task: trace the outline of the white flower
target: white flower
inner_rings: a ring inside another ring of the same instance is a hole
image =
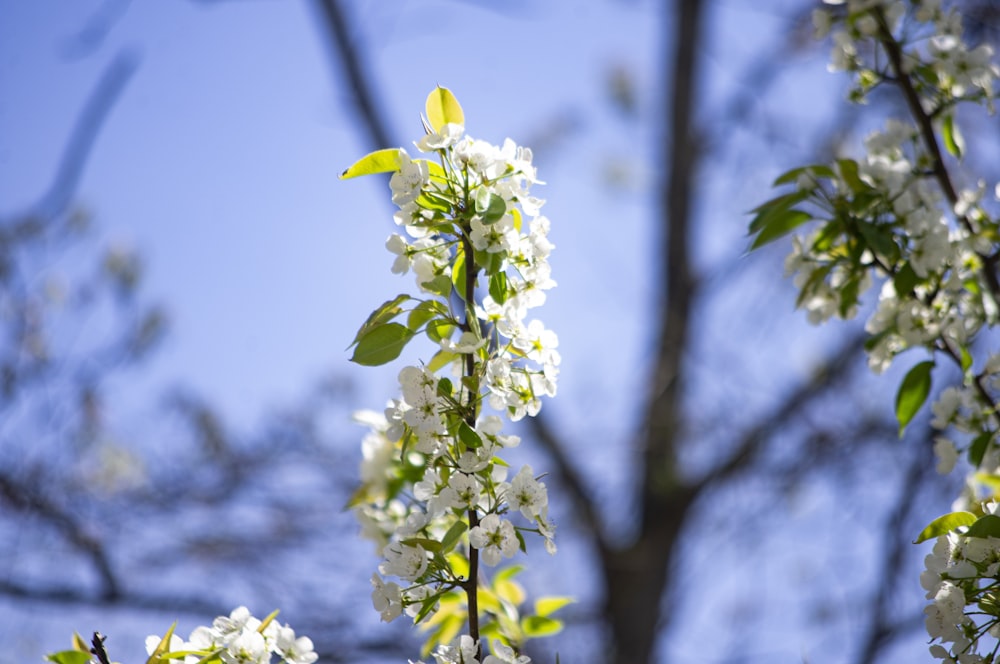
[[[524,465],[511,482],[510,487],[504,496],[511,509],[519,510],[525,518],[533,521],[548,504],[546,486],[535,479],[530,466]]]
[[[488,514],[481,520],[480,524],[472,529],[469,534],[470,544],[480,551],[484,563],[490,566],[495,566],[500,562],[501,556],[509,558],[515,554],[519,546],[513,525],[495,514]]]
[[[476,656],[478,652],[478,643],[472,639],[470,635],[462,635],[451,645],[441,645],[433,654],[437,664],[480,664]]]
[[[390,622],[402,614],[402,598],[400,586],[394,582],[385,583],[376,573],[371,576],[371,584],[373,588],[371,595],[373,606],[380,614],[382,622]]]
[[[383,552],[385,559],[379,566],[380,573],[387,576],[396,576],[409,581],[413,581],[423,574],[427,566],[427,557],[423,547],[404,545],[398,542],[393,542],[386,546]]]
[[[304,636],[296,638],[294,630],[286,624],[286,625],[278,629],[274,651],[290,664],[311,664],[318,659],[318,655],[314,651],[314,646],[312,640]]]
[[[424,152],[430,152],[441,149],[445,149],[455,144],[462,136],[464,129],[463,125],[452,123],[446,123],[436,132],[428,133],[416,143],[418,149]]]
[[[503,644],[498,640],[493,640],[492,645],[493,654],[484,657],[483,664],[531,664],[531,658],[526,656],[518,656],[512,648]]]
[[[943,475],[950,473],[953,469],[958,458],[958,452],[954,443],[949,439],[942,436],[935,437],[934,451],[935,455],[938,459],[938,463],[936,469],[938,473]]]
[[[476,476],[457,471],[451,475],[448,486],[441,493],[441,498],[449,507],[454,508],[468,509],[474,507],[478,504],[480,495],[479,486]]]
[[[422,160],[416,161],[411,160],[405,150],[400,149],[400,169],[390,177],[390,187],[392,191],[392,202],[401,207],[413,201],[419,197],[422,189],[429,181],[429,168],[427,162]]]
[[[243,629],[228,643],[226,648],[221,653],[221,660],[227,664],[267,664],[270,660],[270,653],[263,635],[254,629]]]

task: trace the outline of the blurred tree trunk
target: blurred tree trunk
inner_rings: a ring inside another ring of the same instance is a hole
[[[694,495],[678,474],[676,448],[684,429],[683,403],[684,359],[687,347],[691,306],[696,285],[690,267],[689,248],[690,200],[699,155],[691,119],[696,97],[697,53],[703,6],[702,0],[677,0],[675,12],[663,11],[663,20],[673,22],[673,39],[667,41],[665,65],[662,69],[665,114],[660,163],[665,164],[659,189],[660,230],[659,253],[664,258],[659,265],[660,301],[655,309],[660,315],[656,360],[651,380],[643,430],[639,528],[635,541],[625,549],[603,549],[602,558],[606,587],[606,619],[612,631],[615,648],[614,660],[622,664],[653,661],[656,637],[665,616],[661,609],[680,535]]]

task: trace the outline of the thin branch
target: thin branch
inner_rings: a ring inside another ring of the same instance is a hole
[[[959,196],[944,161],[930,114],[925,111],[907,68],[903,61],[902,45],[892,36],[883,9],[872,10],[878,23],[878,38],[888,56],[894,75],[894,81],[901,91],[911,115],[917,123],[923,142],[931,157],[931,169],[953,211],[960,222],[971,234],[976,235],[976,230],[966,214],[957,214],[956,207],[959,202]],[[995,305],[1000,309],[1000,284],[996,275],[997,257],[978,254],[983,263],[982,274],[988,286]]]
[[[368,82],[368,77],[362,69],[362,64],[357,55],[357,50],[352,42],[351,33],[338,0],[316,0],[322,15],[338,59],[342,65],[347,84],[352,93],[362,123],[369,133],[369,139],[374,149],[392,147],[392,143],[383,118],[378,110],[379,107],[374,98],[373,87]]]
[[[783,401],[742,434],[734,450],[725,461],[710,471],[695,484],[695,490],[699,493],[709,486],[729,479],[737,473],[750,468],[753,460],[764,449],[764,443],[802,412],[804,408],[819,396],[827,392],[838,382],[849,376],[856,365],[846,359],[856,357],[863,347],[867,334],[861,330],[849,337],[813,372],[812,376],[786,395]]]
[[[90,558],[102,581],[103,586],[102,599],[111,601],[121,595],[120,586],[108,555],[101,541],[87,533],[83,527],[67,512],[49,500],[43,495],[17,482],[13,478],[0,474],[0,498],[16,509],[39,517],[51,524],[71,543]]]
[[[123,51],[116,56],[105,70],[78,117],[54,178],[47,191],[27,211],[14,215],[13,219],[37,216],[46,219],[54,218],[65,212],[77,188],[87,161],[103,126],[138,65],[138,57],[133,51]],[[0,218],[0,223],[6,224],[8,220]]]
[[[544,411],[526,420],[532,431],[535,439],[546,452],[554,464],[553,477],[567,490],[571,507],[576,516],[593,535],[599,548],[604,549],[608,546],[605,536],[603,523],[591,497],[592,492],[566,453],[567,446],[549,424],[549,417]]]

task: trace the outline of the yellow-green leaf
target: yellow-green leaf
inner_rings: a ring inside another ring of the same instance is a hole
[[[428,95],[426,102],[426,112],[427,118],[435,132],[439,132],[445,124],[450,123],[464,125],[464,114],[458,101],[449,89],[438,86]]]
[[[556,611],[576,601],[569,597],[562,597],[552,596],[539,598],[535,603],[535,614],[543,617],[547,617]]]
[[[962,526],[968,526],[976,522],[977,517],[970,512],[962,511],[946,514],[935,519],[926,527],[921,532],[914,542],[916,544],[948,533]]]
[[[942,133],[946,149],[954,157],[961,159],[965,148],[965,142],[963,136],[954,122],[954,116],[948,113],[943,120]]]
[[[357,161],[340,175],[339,179],[347,179],[359,176],[378,173],[399,171],[401,165],[400,152],[399,148],[387,148],[370,153]]]
[[[88,651],[74,650],[68,650],[46,655],[45,660],[59,664],[88,664],[91,660],[91,653]]]
[[[562,622],[555,619],[539,616],[528,616],[521,621],[521,626],[524,633],[527,637],[532,638],[542,637],[552,635],[561,631],[563,626]]]
[[[176,628],[176,622],[174,622],[167,631],[158,645],[147,660],[147,664],[155,664],[161,661],[161,656],[168,650],[171,639]]]

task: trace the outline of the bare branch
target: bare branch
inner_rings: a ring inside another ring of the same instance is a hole
[[[385,122],[378,109],[379,107],[374,98],[373,86],[368,83],[369,78],[363,70],[363,66],[357,55],[358,51],[352,43],[351,31],[346,22],[339,0],[316,0],[337,56],[335,60],[341,63],[346,80],[355,102],[360,120],[368,132],[372,148],[383,148],[393,146]]]

